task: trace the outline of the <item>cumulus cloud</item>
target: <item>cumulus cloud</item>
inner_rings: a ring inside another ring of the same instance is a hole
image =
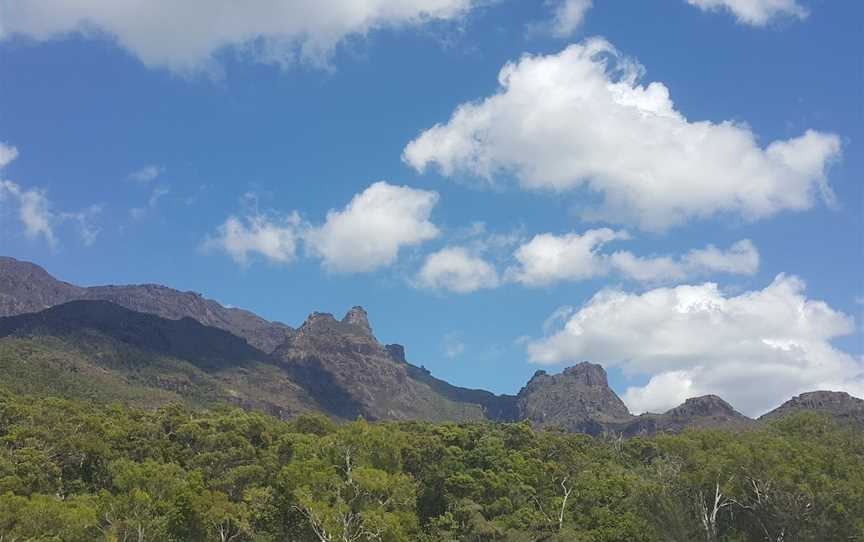
[[[573,233],[558,235],[547,233],[537,235],[513,252],[516,263],[508,268],[505,274],[506,280],[520,283],[529,287],[542,287],[565,281],[586,280],[597,277],[613,275],[629,280],[646,283],[658,283],[675,281],[718,273],[751,275],[757,273],[759,266],[759,253],[751,241],[745,239],[734,243],[727,251],[710,245],[702,249],[694,249],[679,257],[666,255],[658,256],[639,256],[629,251],[601,252],[602,248],[609,242],[628,240],[632,237],[625,231],[602,228],[589,230],[581,234]]]
[[[273,212],[263,213],[258,210],[257,199],[254,194],[246,194],[243,201],[255,208],[243,216],[232,215],[218,228],[217,233],[203,242],[204,249],[216,248],[224,251],[239,263],[245,265],[249,263],[251,254],[258,254],[273,262],[284,263],[294,260],[301,242],[305,247],[305,255],[321,259],[325,270],[340,273],[368,272],[393,264],[402,248],[418,245],[439,235],[438,228],[429,220],[432,209],[438,201],[438,193],[394,185],[382,181],[373,184],[357,195],[341,210],[330,210],[324,222],[318,225],[302,220],[297,210],[285,215]]]
[[[816,389],[841,390],[860,396],[864,395],[864,364],[832,345],[831,340],[854,332],[854,320],[823,302],[806,298],[804,282],[793,276],[779,275],[768,287],[734,296],[725,294],[713,283],[654,289],[640,294],[629,293],[615,289],[601,291],[571,315],[559,329],[527,344],[529,360],[540,364],[570,363],[586,359],[621,368],[627,375],[648,375],[648,385],[628,389],[623,399],[633,411],[662,411],[675,406],[685,397],[713,393],[725,398],[743,413],[757,415],[773,408],[793,395]]]
[[[524,189],[558,192],[586,189],[603,197],[600,206],[583,211],[582,218],[632,224],[647,230],[662,230],[691,219],[730,213],[752,221],[784,211],[810,209],[819,195],[830,196],[826,173],[831,162],[840,156],[841,146],[838,136],[811,130],[797,137],[760,146],[750,127],[736,122],[689,121],[675,106],[664,83],[638,84],[645,69],[634,60],[624,56],[603,38],[592,38],[548,56],[527,55],[504,66],[499,75],[500,91],[485,99],[460,105],[448,122],[427,129],[405,147],[402,158],[421,173],[433,164],[446,176],[465,174],[493,183],[497,177],[514,177]]]
[[[773,20],[782,17],[791,17],[804,20],[808,15],[808,11],[794,0],[687,0],[688,4],[695,6],[705,11],[728,11],[734,15],[739,23],[757,26],[764,26]]]
[[[507,279],[532,287],[543,286],[566,280],[585,280],[607,273],[609,268],[606,260],[595,252],[606,243],[615,240],[629,239],[629,235],[624,231],[616,231],[606,228],[585,231],[582,235],[574,233],[558,236],[548,233],[537,235],[516,250],[513,256],[519,264],[507,270]]]
[[[231,215],[218,229],[216,235],[207,239],[204,243],[204,249],[216,249],[224,251],[236,262],[242,265],[248,265],[251,255],[259,255],[274,263],[288,263],[295,258],[301,220],[296,212],[282,218],[270,217],[259,214],[241,217]]]
[[[573,34],[577,28],[581,25],[587,12],[592,6],[592,0],[562,0],[556,6],[551,26],[553,34],[558,37],[565,38]]]
[[[496,269],[481,257],[471,253],[465,247],[446,247],[427,256],[421,268],[415,278],[415,285],[422,288],[441,290],[445,290],[458,293],[467,293],[486,288],[496,288],[499,284],[499,278]]]
[[[153,165],[148,165],[131,173],[127,176],[127,180],[141,184],[146,184],[156,179],[164,172],[164,167]]]
[[[307,250],[310,254],[321,258],[324,266],[328,271],[340,273],[367,272],[392,264],[402,247],[416,246],[439,235],[439,229],[428,219],[440,196],[435,192],[394,185],[381,181],[373,184],[361,193],[355,196],[342,211],[332,210],[328,212],[325,223],[319,227],[311,228],[303,235]]]
[[[128,0],[0,0],[0,38],[21,35],[38,40],[48,40],[71,33],[108,36],[141,60],[145,65],[163,67],[182,72],[196,71],[213,67],[219,54],[230,48],[239,55],[260,61],[283,65],[302,59],[324,64],[335,47],[348,37],[365,35],[378,29],[421,25],[431,21],[449,21],[459,19],[473,7],[475,0],[334,0],[310,2],[305,0],[268,0],[249,2],[230,0],[150,0],[146,2]]]

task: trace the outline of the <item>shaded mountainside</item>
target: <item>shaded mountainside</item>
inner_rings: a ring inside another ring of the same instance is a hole
[[[243,339],[218,328],[206,326],[190,318],[172,320],[133,311],[105,301],[73,301],[36,313],[0,318],[0,372],[4,386],[14,390],[74,397],[84,397],[102,402],[116,401],[151,406],[177,401],[199,406],[227,404],[260,410],[285,418],[305,412],[325,409],[264,353],[252,347]]]
[[[156,315],[169,319],[191,318],[203,324],[225,330],[245,339],[254,347],[269,353],[293,334],[293,328],[278,322],[270,322],[248,311],[234,308],[227,308],[194,292],[183,292],[163,286],[150,284],[140,285],[80,287],[57,280],[42,268],[34,264],[7,257],[0,257],[0,316],[10,316],[43,310],[52,306],[80,299],[109,301],[135,311]]]
[[[59,281],[37,265],[0,256],[0,379],[15,389],[154,406],[176,399],[194,405],[234,404],[284,417],[315,410],[340,419],[462,421],[530,421],[536,428],[556,428],[597,435],[608,431],[629,436],[681,431],[689,427],[745,430],[757,424],[716,396],[696,397],[665,413],[633,416],[608,384],[606,372],[601,365],[584,362],[553,375],[538,370],[517,395],[498,395],[484,390],[461,388],[433,376],[425,367],[410,363],[401,344],[384,345],[375,338],[365,309],[355,306],[340,320],[327,313],[312,313],[298,330],[277,322],[270,322],[250,312],[226,307],[193,292],[183,292],[157,285],[80,287]],[[864,402],[845,393],[813,392],[796,397],[760,420],[770,420],[803,410],[820,412],[846,424],[864,428]]]
[[[486,418],[481,405],[449,397],[436,391],[428,383],[409,375],[409,364],[393,357],[393,346],[389,349],[378,342],[372,333],[365,310],[360,307],[353,307],[340,322],[328,313],[313,313],[297,331],[295,335],[274,351],[273,356],[280,361],[293,378],[302,384],[324,404],[329,404],[336,414],[344,418],[351,418],[361,415],[369,419],[481,420]]]

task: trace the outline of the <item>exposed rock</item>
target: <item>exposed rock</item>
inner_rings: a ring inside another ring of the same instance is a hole
[[[367,312],[360,306],[353,306],[346,314],[342,321],[344,323],[356,326],[362,329],[371,335],[372,334],[372,330],[368,320]]]
[[[410,365],[404,361],[404,349],[383,347],[372,334],[365,310],[355,306],[341,322],[328,313],[312,313],[292,338],[274,351],[274,355],[291,375],[313,393],[328,410],[343,418],[362,416],[368,419],[480,420],[484,418],[480,405],[454,401],[432,389],[429,384],[409,375]]]
[[[517,396],[518,418],[530,420],[536,427],[560,427],[570,431],[583,432],[596,435],[601,433],[609,427],[616,427],[631,420],[632,416],[623,402],[608,385],[606,373],[601,365],[584,362],[567,369],[559,375],[549,375],[544,371],[537,371]]]
[[[760,421],[768,421],[782,418],[796,413],[809,411],[823,413],[840,423],[864,429],[864,399],[857,398],[845,392],[825,391],[813,391],[815,392],[804,393],[791,399],[775,409],[759,418]]]
[[[402,363],[407,363],[405,355],[405,350],[403,345],[397,344],[390,344],[385,346],[387,352],[393,360]]]

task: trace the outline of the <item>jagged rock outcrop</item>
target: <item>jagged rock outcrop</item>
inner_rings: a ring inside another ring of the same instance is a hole
[[[732,430],[744,430],[753,426],[755,422],[737,411],[729,404],[721,398],[715,395],[708,395],[688,399],[681,405],[661,414],[649,413],[638,416],[635,420],[618,429],[627,436],[648,435],[664,432],[678,433],[687,428],[706,428]]]
[[[801,412],[817,412],[827,415],[839,423],[855,427],[864,430],[864,399],[857,398],[845,392],[825,391],[815,391],[801,394],[787,401],[777,408],[765,414],[758,419],[762,421],[769,421],[778,419]]]
[[[151,284],[137,285],[82,287],[59,281],[37,265],[7,257],[0,257],[0,316],[9,316],[40,311],[52,306],[80,299],[109,301],[131,310],[176,320],[189,317],[205,325],[222,329],[245,339],[253,346],[265,352],[270,352],[294,334],[293,328],[278,322],[270,322],[248,311],[226,307],[195,292],[183,292],[163,286]]]
[[[601,365],[584,362],[566,369],[561,374],[550,375],[543,371],[537,371],[525,387],[521,389],[517,396],[518,418],[528,420],[538,427],[560,427],[567,430],[597,435],[612,427],[617,427],[630,421],[632,417],[626,406],[609,386],[606,373]]]
[[[479,405],[452,400],[437,392],[427,383],[412,377],[409,373],[410,366],[404,361],[404,350],[382,346],[374,336],[365,311],[360,307],[353,307],[340,322],[328,313],[312,313],[291,338],[273,352],[293,378],[309,389],[328,410],[343,418],[362,416],[369,419],[484,420],[483,410]]]

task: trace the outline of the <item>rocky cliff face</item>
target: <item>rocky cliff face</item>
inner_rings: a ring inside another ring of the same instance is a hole
[[[194,292],[183,292],[163,286],[150,284],[141,285],[80,287],[57,280],[37,265],[6,257],[0,257],[0,316],[9,316],[38,311],[73,300],[105,300],[138,312],[152,314],[168,319],[191,318],[205,325],[222,329],[245,339],[253,346],[265,352],[271,352],[295,332],[290,327],[278,322],[270,322],[248,311],[225,307]]]
[[[760,421],[768,421],[778,419],[801,412],[817,412],[827,415],[841,424],[846,424],[864,430],[864,400],[852,396],[845,392],[823,391],[814,392],[804,393],[791,399],[776,409],[760,417]]]
[[[584,362],[567,369],[559,375],[550,375],[543,371],[537,371],[528,383],[517,395],[517,406],[519,418],[529,420],[537,427],[549,427],[556,426],[571,431],[583,432],[596,435],[606,430],[628,422],[633,418],[626,406],[608,385],[607,374],[601,365]]]
[[[360,307],[353,307],[340,322],[329,313],[312,313],[294,336],[273,352],[273,356],[280,361],[293,378],[310,390],[326,408],[343,418],[362,416],[368,419],[480,420],[485,417],[479,405],[451,399],[435,391],[425,382],[413,378],[409,373],[409,365],[404,360],[404,349],[383,346],[374,336],[365,311]]]

